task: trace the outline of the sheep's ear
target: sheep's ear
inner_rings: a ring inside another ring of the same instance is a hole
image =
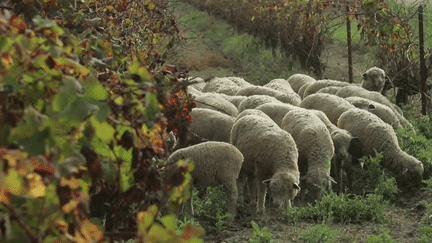
[[[370,110],[374,110],[375,108],[376,107],[372,104],[369,104],[368,109]]]
[[[261,182],[263,183],[263,184],[267,186],[269,186],[271,181],[271,179],[267,179]]]
[[[299,190],[301,189],[297,183],[293,183],[293,188]]]
[[[356,158],[361,158],[363,156],[362,151],[362,144],[360,139],[356,137],[355,137],[351,139],[349,146],[348,152],[353,156]]]
[[[363,73],[362,76],[362,77],[366,79],[367,77],[367,73]]]
[[[332,183],[337,184],[337,182],[330,176],[328,176],[328,178]]]
[[[402,171],[402,175],[404,175],[408,172],[408,168],[406,167],[404,167]]]

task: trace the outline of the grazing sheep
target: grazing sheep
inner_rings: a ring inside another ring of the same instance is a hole
[[[191,96],[194,99],[199,96],[202,95],[202,92],[198,90],[192,86],[187,86],[187,94]]]
[[[345,86],[328,86],[330,87],[326,87],[321,89],[316,92],[317,93],[323,93],[334,94],[334,95],[343,87]]]
[[[297,163],[298,157],[298,152],[295,142],[290,134],[282,129],[269,118],[263,115],[245,115],[236,121],[233,126],[231,133],[231,143],[239,149],[244,156],[244,162],[241,170],[241,174],[249,178],[249,193],[253,204],[258,194],[257,213],[265,213],[265,197],[267,188],[264,183],[268,184],[272,195],[273,201],[281,206],[287,202],[291,207],[291,200],[296,196],[299,189],[299,178],[300,176]],[[244,187],[239,185],[239,190]]]
[[[305,90],[303,94],[303,99],[310,95],[315,93],[319,91],[321,89],[327,87],[335,86],[338,87],[351,86],[352,84],[345,82],[333,80],[319,80],[309,85]]]
[[[180,149],[174,152],[167,160],[165,164],[164,175],[167,178],[173,178],[174,174],[177,170],[177,164],[175,164],[178,160],[190,158],[194,163],[194,169],[192,172],[192,180],[190,186],[192,192],[194,187],[202,187],[223,185],[228,195],[228,211],[230,215],[227,220],[228,224],[232,222],[236,214],[237,196],[238,198],[237,182],[243,161],[243,155],[236,147],[228,143],[211,141]],[[190,199],[190,212],[193,216],[192,196]]]
[[[260,105],[271,102],[283,103],[282,102],[273,97],[265,95],[251,95],[253,96],[249,96],[239,104],[238,108],[238,112],[241,112],[246,109],[253,109]]]
[[[299,94],[299,90],[303,85],[307,83],[312,83],[317,81],[313,78],[307,75],[303,74],[294,74],[287,79],[287,81],[291,86],[294,91]]]
[[[238,77],[226,77],[230,80],[242,88],[250,86],[254,86],[253,85],[242,78]]]
[[[384,70],[377,67],[373,67],[369,69],[364,73],[363,72],[361,86],[362,87],[367,90],[372,91],[376,91],[381,93],[383,90],[386,80],[387,77]]]
[[[206,82],[204,81],[205,80],[199,77],[194,77],[196,78],[189,79],[190,85],[188,85],[188,87],[192,87],[199,91],[203,92],[204,87],[206,86]]]
[[[422,175],[424,170],[423,165],[420,161],[400,149],[395,132],[391,126],[383,121],[375,115],[367,111],[356,108],[345,112],[340,116],[337,126],[347,130],[353,135],[358,137],[362,143],[362,151],[363,155],[375,155],[375,150],[378,152],[382,152],[384,156],[383,162],[383,166],[393,172],[396,176],[399,185],[408,185],[418,186],[422,181]]]
[[[297,94],[293,93],[285,93],[268,87],[258,86],[250,86],[248,87],[242,88],[242,89],[238,91],[236,95],[250,96],[253,95],[264,95],[271,96],[277,99],[282,102],[291,104],[296,105],[298,105],[301,101],[300,97]]]
[[[203,108],[193,108],[190,113],[192,120],[189,126],[190,131],[207,140],[211,141],[230,142],[230,132],[233,124],[236,118],[232,116],[214,110]]]
[[[263,86],[264,87],[268,87],[282,92],[289,93],[295,93],[291,86],[288,82],[287,80],[283,79],[273,79],[268,83]]]
[[[387,106],[377,102],[368,99],[352,96],[354,97],[349,97],[345,98],[345,99],[356,107],[361,109],[366,110],[376,115],[380,118],[385,122],[391,125],[396,130],[403,127],[402,126],[399,120],[393,110],[392,110]]]
[[[396,108],[397,106],[392,104],[387,98],[380,93],[378,92],[373,91],[369,91],[361,87],[357,86],[348,86],[340,89],[336,94],[338,96],[345,98],[349,97],[354,96],[365,98],[382,104],[387,106],[394,111],[395,114],[399,120],[402,126],[406,127],[406,126],[410,127],[414,132],[414,129],[412,125],[403,115],[400,109]]]
[[[220,94],[222,97],[228,101],[233,104],[238,108],[240,103],[248,97],[246,96],[242,96],[232,95],[232,96],[230,95]]]
[[[329,132],[324,123],[318,117],[308,110],[296,109],[287,113],[283,119],[281,126],[282,129],[290,133],[295,141],[297,146],[299,155],[298,160],[299,169],[302,177],[305,181],[306,187],[310,193],[312,201],[318,200],[322,199],[322,189],[327,190],[331,190],[331,182],[334,181],[330,176],[331,163],[334,153],[334,145]]]
[[[290,104],[280,103],[276,103],[270,102],[272,103],[266,103],[259,106],[254,109],[259,110],[263,112],[271,118],[274,122],[280,126],[281,126],[283,117],[290,111],[294,109],[304,109]]]
[[[355,108],[355,106],[351,104],[346,100],[335,95],[323,93],[315,93],[304,98],[302,102],[301,101],[300,106],[307,109],[311,109],[320,110],[324,112],[332,123],[336,124],[339,117],[343,112],[349,109]]]
[[[308,110],[315,114],[326,126],[330,133],[334,146],[335,150],[335,154],[332,160],[332,168],[338,183],[340,187],[340,191],[343,191],[344,186],[343,183],[343,175],[346,175],[348,182],[348,187],[352,181],[352,172],[354,167],[359,167],[358,159],[362,157],[361,148],[361,142],[359,138],[355,137],[350,133],[346,130],[338,127],[330,121],[324,112],[317,110]]]
[[[300,96],[303,100],[305,91],[311,84],[312,86],[313,82],[308,82],[310,83],[306,83],[302,86],[301,87],[298,91],[299,96]]]
[[[235,122],[241,118],[245,116],[251,115],[255,115],[264,117],[265,118],[269,118],[271,119],[267,114],[260,110],[254,109],[246,109],[239,113],[239,115],[235,118]]]
[[[196,97],[194,100],[197,108],[206,108],[216,110],[229,115],[233,116],[237,116],[238,112],[238,111],[237,107],[230,102],[225,99],[220,95],[216,93],[202,93],[201,95]]]
[[[209,92],[222,93],[228,95],[234,95],[242,88],[239,86],[231,80],[227,78],[220,78],[216,77],[212,79],[204,86],[203,92]]]

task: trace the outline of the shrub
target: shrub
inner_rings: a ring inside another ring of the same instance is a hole
[[[272,239],[272,235],[269,231],[268,227],[266,227],[260,228],[258,224],[254,221],[251,221],[252,228],[253,230],[251,235],[248,240],[249,243],[269,243],[273,242]]]
[[[303,242],[312,243],[329,243],[336,242],[335,238],[339,236],[341,234],[338,232],[333,230],[327,225],[314,225],[316,226],[311,226],[300,235],[301,239]]]

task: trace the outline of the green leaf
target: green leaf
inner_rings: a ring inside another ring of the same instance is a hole
[[[31,138],[27,140],[23,140],[18,142],[22,147],[28,154],[30,157],[42,154],[44,154],[46,150],[45,149],[45,141],[49,136],[49,131],[46,127],[42,132],[36,132]]]
[[[86,97],[97,100],[106,100],[108,97],[108,93],[104,88],[102,84],[98,81],[94,79],[89,82],[88,82],[84,85],[85,95]]]
[[[158,104],[159,105],[156,94],[151,93],[147,93],[146,96],[146,102],[145,115],[147,119],[154,119],[157,114],[159,110]]]
[[[172,214],[164,216],[161,220],[162,224],[164,225],[166,229],[174,231],[176,228],[176,221],[177,219],[175,215],[173,214]]]
[[[99,122],[93,115],[90,119],[91,125],[95,128],[96,136],[102,140],[102,141],[106,141],[110,140],[114,138],[115,129],[109,124],[106,122]]]

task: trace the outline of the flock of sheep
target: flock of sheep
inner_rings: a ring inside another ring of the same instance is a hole
[[[423,165],[420,161],[401,150],[398,144],[395,129],[411,125],[404,117],[400,109],[392,104],[381,92],[387,79],[383,69],[374,67],[364,72],[361,84],[353,84],[332,80],[318,80],[303,74],[296,74],[287,79],[275,79],[263,86],[257,86],[237,77],[215,78],[207,82],[197,78],[194,83],[187,88],[188,95],[196,102],[196,107],[191,111],[192,121],[189,127],[189,134],[185,139],[177,140],[166,163],[171,164],[180,159],[191,158],[195,165],[192,175],[193,179],[191,188],[195,187],[223,185],[229,197],[228,210],[231,215],[228,219],[228,224],[235,218],[237,201],[243,201],[242,191],[247,182],[252,204],[256,204],[257,212],[264,213],[267,187],[270,189],[272,200],[280,206],[291,205],[291,201],[301,189],[308,192],[305,200],[321,200],[324,190],[331,190],[332,183],[337,183],[343,189],[343,181],[352,182],[350,171],[362,156],[374,155],[375,151],[384,153],[383,166],[395,174],[398,181],[411,186],[419,185],[422,181]]]

